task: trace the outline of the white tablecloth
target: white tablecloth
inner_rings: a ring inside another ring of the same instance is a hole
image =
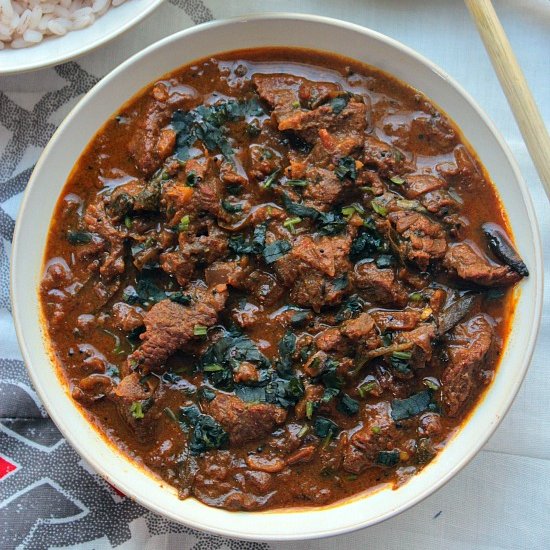
[[[512,409],[480,454],[446,486],[412,509],[387,522],[353,534],[325,540],[291,543],[251,544],[210,537],[167,522],[110,492],[108,510],[103,493],[109,492],[90,472],[86,474],[93,482],[71,478],[70,464],[78,465],[77,472],[85,472],[85,466],[51,426],[24,375],[11,318],[7,281],[11,234],[24,184],[48,137],[78,99],[97,80],[135,52],[162,37],[205,20],[266,11],[296,11],[330,16],[362,24],[399,40],[435,61],[470,92],[499,128],[516,157],[533,197],[541,228],[546,256],[550,253],[550,208],[518,129],[473,24],[460,0],[292,0],[238,1],[216,0],[171,0],[160,7],[151,17],[107,46],[59,68],[0,79],[0,435],[0,470],[11,467],[2,464],[2,455],[19,469],[0,481],[0,547],[46,548],[56,546],[101,549],[224,548],[383,549],[550,548],[550,381],[548,361],[550,354],[550,319],[546,292],[542,327],[532,365]],[[550,2],[546,0],[495,0],[496,7],[546,121],[550,125]],[[28,487],[15,491],[13,482],[24,468],[35,475]],[[56,514],[54,508],[61,497],[75,510]],[[70,466],[61,472],[54,466],[62,461]],[[22,519],[21,508],[35,513]],[[30,398],[29,407],[21,405]]]

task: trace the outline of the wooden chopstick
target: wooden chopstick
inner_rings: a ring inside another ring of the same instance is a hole
[[[550,200],[550,137],[541,116],[516,57],[490,0],[465,0],[466,5],[472,15],[496,73],[510,106],[547,195]]]

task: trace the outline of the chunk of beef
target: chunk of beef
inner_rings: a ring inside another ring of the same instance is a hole
[[[449,364],[441,377],[443,402],[448,416],[456,416],[472,395],[479,380],[480,371],[490,351],[493,341],[493,328],[486,315],[479,314],[455,327],[448,337],[447,349]]]
[[[366,340],[376,338],[377,334],[374,319],[370,314],[363,312],[357,317],[344,322],[341,327],[341,333],[351,340]]]
[[[394,225],[397,232],[402,237],[401,248],[404,255],[408,260],[417,264],[424,272],[434,260],[438,260],[444,257],[447,249],[447,245],[446,236],[443,227],[438,223],[432,221],[422,214],[412,211],[398,211],[396,212],[391,212],[388,217]]]
[[[111,393],[109,398],[116,403],[117,408],[120,415],[129,427],[137,436],[141,442],[152,441],[156,427],[156,422],[151,414],[144,414],[142,419],[132,408],[138,406],[143,413],[144,404],[153,399],[154,393],[149,387],[140,383],[140,376],[136,373],[131,373],[124,377]]]
[[[459,209],[460,205],[446,190],[441,189],[426,193],[426,194],[420,198],[420,202],[426,209],[430,213],[440,217],[447,216],[451,212]]]
[[[304,79],[294,76],[283,74],[274,74],[270,75],[256,74],[252,77],[252,81],[261,99],[268,103],[273,111],[272,115],[277,123],[290,113],[294,111],[299,103],[299,88],[303,84]]]
[[[446,164],[441,165],[437,168],[440,173],[451,185],[455,185],[469,189],[479,185],[486,185],[482,176],[481,170],[464,145],[460,144],[454,150],[455,163],[450,165]]]
[[[339,180],[333,171],[322,168],[309,168],[306,173],[306,177],[308,184],[304,189],[303,196],[307,205],[322,211],[326,211],[340,199],[347,186]]]
[[[248,149],[248,171],[249,175],[259,181],[263,180],[280,168],[281,159],[279,153],[278,153],[269,147],[258,144],[252,144]]]
[[[420,316],[419,312],[415,310],[393,311],[378,310],[371,313],[377,326],[383,331],[405,330],[408,331],[414,329],[418,324],[420,320]]]
[[[140,337],[143,344],[128,357],[128,365],[137,365],[141,370],[146,371],[157,369],[162,366],[171,355],[181,348],[194,337],[194,326],[199,325],[209,327],[217,323],[218,313],[224,306],[227,296],[227,291],[212,290],[214,291],[196,291],[194,303],[188,307],[169,300],[163,300],[154,305],[144,316],[145,331]]]
[[[129,332],[143,325],[143,311],[141,308],[127,304],[123,302],[117,302],[113,305],[112,312],[113,325],[117,328],[126,332]]]
[[[364,152],[363,161],[366,166],[377,170],[382,177],[390,177],[396,175],[402,175],[411,171],[413,167],[407,162],[403,153],[396,148],[372,135],[366,135],[364,139]]]
[[[179,246],[176,251],[166,252],[160,255],[161,268],[167,273],[174,275],[181,286],[185,286],[194,273],[195,267],[198,262],[204,262],[210,264],[226,255],[228,247],[228,241],[226,233],[219,228],[216,223],[211,220],[208,220],[198,229],[197,234],[182,232],[179,233]]]
[[[497,265],[489,262],[489,260],[476,251],[472,245],[466,242],[461,242],[451,246],[445,256],[443,264],[449,270],[460,278],[482,286],[511,286],[523,278],[518,273],[508,266]]]
[[[316,239],[308,235],[298,237],[294,245],[291,254],[294,258],[300,260],[309,266],[331,277],[335,276],[338,268],[345,264],[346,260],[351,244],[351,240],[348,236],[338,237],[323,236]]]
[[[331,327],[322,331],[316,335],[315,340],[316,347],[320,350],[325,351],[341,351],[346,349],[346,342],[344,336],[338,327]]]
[[[411,342],[414,344],[411,361],[414,368],[424,368],[427,362],[431,360],[433,350],[432,345],[436,338],[436,333],[435,326],[429,322],[425,324],[422,324],[410,331],[401,333],[397,336],[396,341],[398,343]]]
[[[394,305],[398,307],[404,307],[408,301],[408,295],[406,290],[402,283],[397,279],[394,270],[390,268],[378,268],[374,262],[367,262],[356,265],[353,275],[353,282],[356,287],[361,290],[364,296],[369,300],[378,304],[390,305]]]
[[[357,138],[357,146],[360,145],[359,139],[363,134],[366,128],[366,118],[367,108],[365,104],[354,101],[350,101],[347,105],[341,112],[337,113],[333,110],[332,106],[327,104],[321,106],[312,111],[296,111],[288,116],[280,122],[278,127],[280,131],[291,130],[308,143],[313,143],[320,139],[319,130],[325,130],[329,133],[334,133],[338,140],[343,132],[348,140],[353,137]]]
[[[394,423],[390,415],[390,405],[386,402],[381,402],[374,405],[368,405],[363,414],[364,427],[353,434],[344,448],[343,468],[350,473],[359,474],[371,467],[379,466],[378,457],[380,452],[391,450],[399,436]]]
[[[400,188],[408,199],[415,199],[429,192],[444,188],[447,186],[446,182],[442,179],[435,176],[427,175],[421,174],[423,175],[410,175],[406,177],[405,182]]]
[[[332,82],[314,82],[306,80],[301,85],[299,89],[299,98],[301,103],[305,105],[309,109],[314,109],[336,95],[341,91],[341,87],[337,84]]]
[[[458,142],[458,137],[452,127],[443,116],[434,113],[432,116],[425,114],[415,117],[410,124],[408,131],[402,132],[396,139],[396,144],[406,150],[415,151],[418,155],[427,156],[433,156],[451,152]]]
[[[314,269],[309,269],[302,273],[294,283],[291,289],[290,294],[291,302],[303,307],[311,307],[314,311],[319,312],[323,306],[333,306],[342,302],[347,292],[335,283],[335,279],[331,279]]]
[[[104,279],[109,280],[124,272],[125,267],[124,254],[124,245],[125,233],[115,228],[111,219],[105,211],[105,204],[101,195],[96,200],[88,206],[84,215],[84,223],[90,231],[99,235],[104,241],[107,246],[107,250],[104,254],[101,262],[100,273]]]
[[[236,396],[220,393],[211,401],[204,405],[206,412],[219,422],[228,433],[231,445],[238,446],[246,442],[261,439],[269,434],[278,426],[285,422],[287,414],[285,410],[275,405],[264,403],[246,403]]]

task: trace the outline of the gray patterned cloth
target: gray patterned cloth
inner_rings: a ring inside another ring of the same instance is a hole
[[[177,30],[209,20],[260,11],[295,10],[342,18],[371,27],[406,43],[432,58],[463,83],[495,121],[514,152],[536,202],[547,254],[550,250],[548,205],[517,129],[481,45],[462,3],[445,0],[425,0],[421,3],[366,0],[269,0],[263,1],[169,0],[144,22],[99,51],[51,69],[0,79],[0,548],[75,548],[100,550],[150,548],[220,549],[347,548],[368,548],[446,549],[483,548],[550,548],[550,412],[546,404],[550,399],[546,359],[550,354],[550,322],[547,307],[537,351],[526,382],[505,421],[477,458],[443,489],[409,511],[381,525],[354,534],[321,541],[286,544],[270,544],[235,541],[201,533],[166,520],[142,508],[102,480],[65,441],[44,410],[31,385],[19,353],[12,323],[8,281],[11,240],[21,196],[38,156],[67,112],[101,77],[141,48]],[[550,121],[550,10],[548,0],[500,0],[498,9],[546,119]]]

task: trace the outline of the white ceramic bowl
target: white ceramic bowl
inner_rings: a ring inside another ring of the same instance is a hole
[[[491,435],[508,409],[523,379],[531,357],[540,320],[542,287],[542,258],[539,234],[530,197],[509,150],[491,123],[465,92],[441,70],[413,51],[388,37],[356,25],[325,18],[292,14],[273,14],[204,24],[166,38],[137,54],[107,76],[86,95],[59,128],[42,154],[29,183],[19,215],[14,238],[12,264],[12,297],[16,329],[24,358],[35,386],[49,413],[64,435],[82,456],[107,480],[146,507],[171,519],[199,529],[238,538],[261,540],[303,539],[333,535],[368,526],[397,514],[423,499],[445,483],[471,459]],[[491,388],[465,425],[433,463],[397,490],[384,489],[365,497],[322,509],[290,512],[240,513],[210,508],[193,499],[179,500],[174,491],[135,466],[105,441],[83,417],[56,376],[56,370],[49,357],[39,321],[39,303],[37,293],[48,226],[57,199],[74,163],[99,127],[134,93],[163,74],[195,59],[228,50],[267,45],[280,45],[323,49],[352,57],[385,70],[427,94],[457,122],[485,165],[497,186],[508,212],[517,243],[532,275],[521,284],[515,319],[507,347]]]
[[[88,27],[77,31],[72,31],[61,37],[48,37],[38,44],[27,48],[17,49],[6,48],[0,51],[0,75],[20,73],[55,65],[73,59],[102,45],[128,30],[142,20],[161,4],[163,0],[127,0],[124,4],[111,8]]]

